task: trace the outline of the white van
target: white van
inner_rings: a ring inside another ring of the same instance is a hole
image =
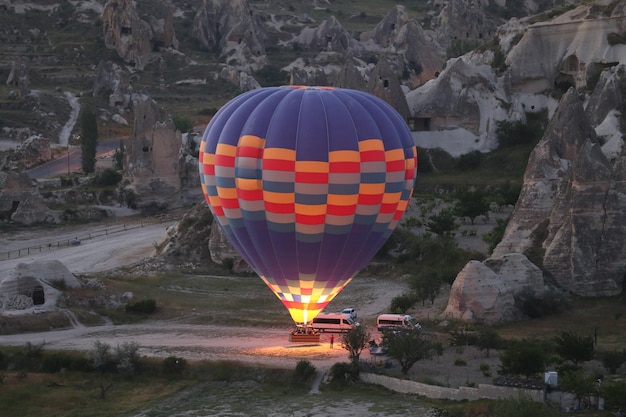
[[[377,327],[379,331],[380,331],[398,328],[408,328],[421,329],[421,325],[414,320],[410,315],[396,314],[383,314],[378,316],[377,321]]]
[[[355,322],[350,317],[340,313],[321,313],[312,320],[311,327],[322,332],[346,332],[355,326]]]

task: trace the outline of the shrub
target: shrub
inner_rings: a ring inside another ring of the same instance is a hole
[[[142,300],[132,301],[126,304],[125,309],[126,312],[134,313],[151,314],[156,312],[156,301],[153,299],[144,299]]]
[[[496,122],[496,132],[499,144],[502,147],[511,147],[524,144],[535,143],[541,136],[542,130],[536,127],[529,126],[521,121],[515,121],[501,120]]]
[[[608,370],[610,374],[615,374],[620,367],[626,362],[626,350],[618,351],[614,350],[612,351],[608,351],[603,353],[602,358],[602,363],[604,367]]]
[[[602,385],[601,389],[602,393],[605,397],[607,405],[608,406],[615,409],[617,408],[626,409],[626,397],[624,394],[626,391],[626,380],[621,380],[608,383]]]
[[[355,381],[357,377],[355,370],[351,363],[341,362],[334,364],[330,369],[329,374],[331,383],[341,385],[345,385]]]
[[[44,351],[43,344],[34,344],[27,342],[22,349],[17,351],[12,357],[11,360],[15,368],[15,369],[25,371],[39,371],[40,369]]]
[[[47,373],[55,373],[59,372],[63,369],[70,369],[73,361],[72,357],[68,353],[62,352],[56,352],[48,355],[43,359],[41,368],[42,372]]]
[[[172,118],[173,121],[177,130],[178,130],[182,133],[184,133],[188,132],[193,129],[193,124],[189,118],[185,116],[175,115]]]
[[[94,346],[92,350],[88,352],[88,357],[92,366],[96,370],[103,372],[111,370],[113,365],[113,361],[111,355],[111,346],[103,342],[97,340],[94,342]]]
[[[547,360],[547,353],[544,346],[534,340],[524,339],[510,342],[508,347],[500,354],[501,368],[499,373],[503,375],[509,375],[513,376],[522,375],[528,378],[544,371]]]
[[[116,365],[118,372],[127,377],[133,376],[137,373],[139,361],[139,357],[138,353],[139,345],[135,342],[126,342],[117,346],[115,350]]]
[[[392,299],[390,308],[393,313],[403,314],[416,303],[416,297],[411,294],[403,294]]]
[[[115,170],[111,168],[107,168],[97,172],[94,181],[94,185],[101,187],[113,186],[119,183],[122,178],[122,174]]]
[[[490,365],[486,363],[481,363],[480,366],[480,370],[484,377],[489,377],[492,375],[490,367]]]
[[[467,364],[468,363],[464,360],[460,358],[456,358],[454,362],[454,365],[457,366],[466,366]]]
[[[460,156],[457,163],[457,168],[462,171],[467,171],[476,169],[480,166],[483,157],[480,151],[475,150],[468,153]]]
[[[594,340],[592,336],[582,336],[570,331],[562,331],[555,338],[555,347],[556,353],[566,360],[570,360],[576,367],[579,363],[591,360],[594,355]]]
[[[294,382],[299,383],[305,383],[310,380],[310,379],[316,372],[316,367],[307,360],[300,360],[296,365],[293,376]]]
[[[182,373],[187,367],[186,359],[174,356],[169,356],[163,360],[162,365],[163,372],[167,375],[177,375]]]
[[[565,296],[555,291],[549,291],[541,295],[536,295],[532,289],[527,288],[514,296],[515,304],[518,309],[531,318],[541,318],[565,310],[568,306]]]

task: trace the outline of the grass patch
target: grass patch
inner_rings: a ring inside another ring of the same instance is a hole
[[[578,334],[588,336],[597,333],[598,349],[603,350],[621,350],[626,343],[626,296],[622,295],[616,297],[594,298],[575,298],[570,301],[571,308],[566,311],[539,319],[535,319],[526,321],[506,324],[497,327],[497,331],[504,339],[519,339],[527,337],[534,337],[548,339],[563,331],[573,331]]]

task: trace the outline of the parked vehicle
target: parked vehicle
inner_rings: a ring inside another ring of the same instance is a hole
[[[410,315],[396,314],[383,314],[378,316],[377,321],[377,327],[379,331],[402,328],[408,328],[421,329],[421,325],[414,320]]]
[[[345,308],[340,312],[343,314],[349,316],[354,322],[357,318],[357,313],[355,309],[353,308]]]
[[[341,313],[321,313],[311,322],[311,327],[322,332],[346,332],[353,328],[356,324],[351,318]]]

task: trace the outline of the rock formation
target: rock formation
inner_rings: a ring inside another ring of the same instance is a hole
[[[437,30],[437,40],[443,48],[447,48],[453,41],[481,41],[492,38],[496,31],[497,23],[482,10],[480,2],[476,2],[467,0],[450,0],[437,17],[433,23]]]
[[[47,221],[52,220],[52,216],[32,180],[24,173],[20,174],[13,172],[0,172],[0,218],[21,224],[28,225],[39,223],[43,223]]]
[[[59,290],[54,287],[77,288],[82,285],[59,260],[50,260],[48,261],[36,261],[28,264],[24,263],[18,264],[12,272],[0,282],[0,310],[20,310],[35,306],[42,307],[51,307],[55,305]]]
[[[173,27],[173,9],[168,1],[154,1],[108,0],[104,7],[102,14],[103,32],[106,48],[115,49],[122,59],[139,70],[143,69],[151,59],[154,52],[161,48],[177,48],[178,44]],[[145,14],[149,21],[143,20],[140,14]]]
[[[507,63],[509,64],[511,85],[518,89],[533,94],[551,89],[556,84],[565,84],[579,89],[587,85],[587,81],[598,68],[595,64],[624,63],[624,44],[620,42],[609,42],[611,33],[622,33],[626,20],[625,15],[588,18],[599,9],[586,4],[557,17],[553,21],[539,23],[529,26],[523,37],[507,56]]]
[[[8,155],[7,162],[2,168],[4,170],[11,170],[15,172],[19,172],[44,163],[52,159],[52,152],[49,139],[40,135],[34,135],[25,140],[15,151]]]
[[[345,54],[349,52],[356,55],[360,54],[363,50],[363,46],[345,29],[334,16],[331,16],[315,28],[305,27],[293,41],[293,43],[297,44],[304,49],[312,49],[321,51],[334,52]]]
[[[461,136],[470,143],[456,148],[463,149],[470,147],[484,151],[496,149],[498,145],[495,120],[509,119],[513,113],[524,114],[519,103],[514,103],[512,98],[506,93],[491,67],[484,65],[478,66],[469,64],[462,58],[449,60],[446,68],[436,79],[421,87],[408,93],[406,97],[415,126],[414,130],[426,132],[440,132],[436,145],[450,152],[454,156],[460,156],[454,153],[454,145],[446,147],[444,142],[449,139],[453,144],[456,139],[453,131],[463,131]],[[418,146],[431,147],[426,144],[421,144],[419,135],[415,135]]]
[[[221,57],[225,58],[226,63],[239,69],[256,70],[266,65],[265,46],[266,36],[265,29],[254,12],[250,8],[246,0],[203,0],[201,7],[197,10],[190,33],[193,38],[197,40],[208,50],[218,48]]]
[[[228,267],[235,273],[249,273],[253,271],[236,251],[216,223],[207,203],[203,200],[197,203],[187,212],[179,222],[169,228],[163,241],[158,245],[162,248],[157,255],[167,258],[174,259],[182,263],[191,263],[204,268],[209,266],[213,263]]]
[[[386,52],[397,54],[403,57],[403,65],[412,72],[416,80],[410,83],[413,89],[434,77],[443,67],[441,49],[431,37],[427,35],[418,22],[410,18],[404,6],[395,5],[387,14],[372,30],[361,34],[360,39],[368,49],[377,50],[376,46],[385,48]],[[400,68],[399,74],[404,73],[404,68]]]
[[[370,93],[382,99],[395,108],[406,121],[411,115],[405,96],[401,87],[399,78],[392,69],[389,63],[385,58],[381,58],[370,74],[367,88]]]
[[[28,95],[29,91],[30,83],[30,76],[28,66],[24,63],[18,63],[13,61],[11,66],[11,70],[7,79],[6,84],[8,86],[18,86],[18,93],[17,98],[22,98]]]
[[[492,317],[485,308],[472,307],[462,300],[477,298],[481,291],[487,291],[490,298],[494,296],[483,284],[488,269],[494,272],[490,275],[498,282],[499,292],[503,294],[519,293],[522,287],[532,288],[540,294],[544,288],[536,273],[540,267],[546,279],[560,289],[581,296],[606,296],[619,294],[623,289],[623,272],[626,265],[626,245],[624,241],[625,203],[623,197],[626,193],[626,157],[623,152],[610,161],[604,153],[577,92],[572,87],[563,97],[541,140],[531,154],[525,174],[522,190],[503,237],[491,256],[480,266],[474,264],[465,268],[455,281],[446,312],[449,316],[488,320]],[[502,274],[499,265],[516,253],[519,266]],[[475,304],[497,305],[493,300],[483,303],[473,300]],[[605,83],[598,86],[606,92]],[[509,315],[505,313],[501,320],[506,320]]]
[[[145,99],[134,103],[135,112],[134,133],[127,148],[124,173],[126,180],[131,184],[127,187],[136,195],[138,208],[147,208],[153,206],[169,206],[176,203],[180,197],[181,184],[180,173],[180,152],[182,144],[181,132],[177,131],[172,120],[168,119],[164,122],[159,121],[159,111],[156,103],[150,99]]]
[[[93,87],[93,97],[103,97],[108,98],[109,107],[115,108],[121,111],[129,109],[131,102],[131,95],[132,89],[130,83],[130,75],[129,71],[110,61],[101,61],[96,68],[96,76]]]

